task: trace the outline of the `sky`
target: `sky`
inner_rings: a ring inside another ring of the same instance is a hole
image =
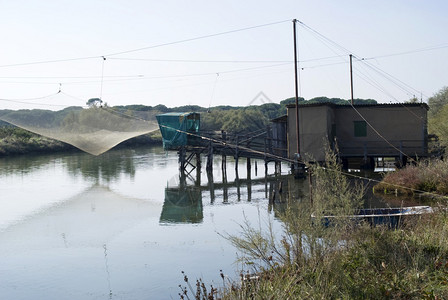
[[[206,0],[178,1],[132,0],[23,0],[7,1],[0,1],[0,45],[0,109],[23,109],[36,108],[57,110],[69,106],[82,106],[91,98],[100,98],[111,106],[132,104],[177,106],[196,105],[207,107],[222,105],[242,106],[272,102],[277,103],[295,95],[293,36],[293,19],[299,20],[296,24],[299,67],[299,96],[309,99],[322,96],[350,99],[350,78],[349,55],[353,55],[353,85],[355,98],[374,99],[381,103],[393,103],[404,102],[415,96],[424,102],[448,84],[448,17],[448,2],[441,0],[381,0],[375,1],[341,0],[216,1]]]

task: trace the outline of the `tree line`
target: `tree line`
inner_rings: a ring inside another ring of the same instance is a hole
[[[106,103],[100,104],[105,106],[120,113],[148,120],[155,120],[155,116],[158,114],[174,112],[197,112],[201,113],[201,130],[214,131],[225,130],[229,132],[240,133],[252,132],[264,128],[269,124],[271,120],[285,115],[287,110],[287,105],[295,103],[295,98],[289,98],[277,103],[267,103],[242,107],[236,106],[217,106],[208,108],[196,105],[189,105],[174,107],[168,107],[162,104],[150,106],[136,104],[110,107]],[[428,104],[430,108],[428,115],[428,133],[437,140],[440,146],[444,148],[448,146],[448,104],[448,87],[445,87],[428,99]],[[76,110],[82,110],[82,107],[69,107],[57,112],[38,109],[31,111],[31,115],[37,119],[41,120],[49,114],[52,114],[51,118],[46,119],[60,124],[61,119],[69,118]],[[350,105],[349,100],[338,98],[317,97],[307,100],[303,98],[299,98],[299,105],[305,105],[323,103],[332,103],[338,105]],[[1,116],[8,114],[16,114],[20,115],[20,111],[0,110],[0,127],[4,128],[13,127],[8,123],[1,120]],[[355,99],[353,104],[377,104],[377,101],[373,99]],[[90,109],[98,109],[97,105],[90,98]],[[410,102],[416,99],[409,99]]]
[[[287,105],[295,103],[295,98],[288,98],[278,103],[267,103],[242,107],[236,106],[217,106],[209,108],[193,105],[189,105],[170,108],[161,104],[154,106],[137,105],[115,106],[113,108],[123,112],[145,118],[149,118],[153,115],[161,113],[180,112],[197,112],[201,113],[201,129],[207,131],[214,131],[223,130],[236,133],[243,133],[252,132],[266,127],[270,122],[270,120],[286,115]],[[345,99],[337,98],[318,97],[307,100],[301,97],[298,99],[300,105],[323,103],[331,103],[339,105],[349,105],[350,101]],[[355,99],[353,104],[377,104],[377,101],[372,99]]]

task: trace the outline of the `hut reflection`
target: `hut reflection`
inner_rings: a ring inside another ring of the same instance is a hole
[[[268,200],[268,211],[273,213],[277,218],[279,213],[284,212],[289,205],[296,201],[303,201],[304,190],[306,183],[304,180],[299,181],[295,180],[293,176],[287,175],[268,176],[259,178],[254,178],[240,179],[237,173],[234,181],[228,181],[227,176],[223,175],[222,181],[218,182],[214,182],[213,172],[206,172],[207,178],[207,184],[201,185],[191,176],[181,172],[179,180],[174,187],[173,185],[165,187],[165,199],[160,218],[160,224],[166,224],[173,223],[177,224],[188,223],[203,223],[203,201],[206,201],[206,205],[233,204],[239,203],[243,200],[249,202],[253,201]]]
[[[201,189],[193,186],[189,187],[183,186],[176,188],[165,188],[165,199],[160,218],[160,223],[202,223],[203,219],[203,210]]]

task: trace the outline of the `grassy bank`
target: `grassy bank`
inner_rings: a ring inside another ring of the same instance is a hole
[[[0,156],[3,156],[32,153],[45,153],[65,151],[69,151],[74,150],[74,147],[67,144],[32,133],[23,129],[14,127],[4,127],[0,129]]]
[[[344,215],[358,207],[364,191],[362,185],[350,185],[330,156],[330,161],[325,169],[317,166],[313,166],[313,203],[296,198],[281,217],[284,227],[280,235],[274,233],[269,225],[260,229],[261,225],[242,224],[240,234],[226,237],[241,253],[241,262],[245,264],[240,281],[226,281],[224,275],[222,288],[208,288],[200,281],[196,289],[185,287],[180,295],[181,299],[448,299],[448,215],[446,210],[440,209],[434,213],[406,220],[398,229],[393,230],[384,226],[354,225],[349,219],[341,218],[330,227],[326,227],[320,220],[323,212],[330,210],[336,214]],[[313,213],[317,217],[313,219],[309,216]]]
[[[15,155],[33,153],[50,153],[66,151],[80,151],[76,148],[63,142],[41,136],[17,127],[0,127],[0,157],[3,156]],[[117,147],[135,147],[145,145],[149,145],[162,144],[161,140],[161,136],[159,132],[153,132],[155,133],[140,136],[127,140],[116,146]]]
[[[386,174],[381,183],[377,184],[375,187],[375,192],[394,193],[405,195],[412,195],[417,193],[426,192],[435,193],[441,195],[448,195],[448,161],[438,160],[432,160],[428,161],[422,161],[415,165],[410,165],[405,168]]]

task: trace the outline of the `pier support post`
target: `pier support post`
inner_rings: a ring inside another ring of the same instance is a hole
[[[239,138],[237,134],[235,144],[236,144],[235,149],[235,170],[236,178],[238,178],[238,167],[239,155],[239,151],[238,146]]]
[[[252,182],[253,181],[249,180],[247,182],[247,189],[248,201],[251,201],[252,199]]]
[[[201,186],[201,162],[200,153],[198,152],[196,152],[196,184],[197,186]]]
[[[281,162],[277,160],[275,162],[275,175],[281,175]]]
[[[266,136],[264,142],[264,161],[265,173],[265,177],[267,177],[268,171],[268,167],[267,150],[267,141],[269,137],[268,133],[269,131],[269,127],[267,127]]]
[[[361,164],[360,169],[365,170],[374,170],[375,166],[375,158],[373,157],[368,157],[364,159],[363,160]]]
[[[294,177],[298,179],[301,178],[305,178],[305,165],[301,162],[300,161],[300,155],[296,153],[294,159],[294,163],[292,164],[292,168],[294,175]]]
[[[222,162],[221,166],[223,177],[224,178],[228,177],[227,176],[226,171],[226,158],[225,149],[223,149],[222,154]],[[221,132],[221,136],[224,147],[226,145],[227,135],[227,133],[223,130]]]
[[[209,186],[210,194],[211,203],[213,204],[215,201],[214,181],[213,177],[213,173],[211,172],[207,172],[208,186]]]
[[[235,182],[237,190],[237,200],[240,201],[241,201],[241,183],[239,178],[238,173],[236,173]]]
[[[207,158],[207,164],[206,168],[207,172],[213,172],[213,145],[212,141],[209,141],[208,153]]]
[[[185,171],[186,157],[186,150],[184,146],[181,146],[178,153],[179,153],[179,169],[182,173],[183,172]]]

